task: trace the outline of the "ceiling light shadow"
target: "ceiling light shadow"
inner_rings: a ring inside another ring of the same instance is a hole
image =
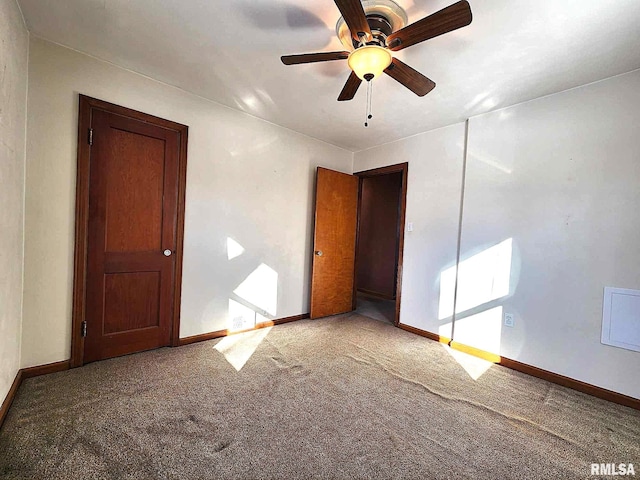
[[[327,25],[317,16],[313,13],[296,5],[286,5],[284,8],[275,2],[271,6],[259,5],[254,1],[248,2],[239,2],[241,12],[257,28],[263,30],[304,29],[328,29]]]

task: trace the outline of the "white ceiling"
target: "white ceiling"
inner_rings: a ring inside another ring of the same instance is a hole
[[[18,0],[32,34],[75,49],[275,123],[350,150],[356,151],[464,120],[465,118],[640,68],[640,0],[470,0],[474,19],[470,26],[397,52],[398,57],[436,82],[436,89],[421,99],[386,75],[373,83],[373,120],[368,128],[364,127],[366,91],[363,85],[352,102],[335,101],[350,72],[345,61],[284,67],[279,60],[282,54],[343,50],[334,30],[340,13],[332,0]],[[396,0],[407,12],[411,23],[448,5],[456,0]]]

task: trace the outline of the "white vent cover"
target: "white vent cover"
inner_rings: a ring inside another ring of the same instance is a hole
[[[603,317],[602,333],[601,342],[604,344],[640,352],[640,291],[627,289],[609,287],[605,287],[604,292]]]

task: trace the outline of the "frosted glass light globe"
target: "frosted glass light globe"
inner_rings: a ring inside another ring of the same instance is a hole
[[[385,48],[374,45],[366,45],[355,50],[349,55],[348,60],[349,66],[360,79],[368,81],[381,75],[386,68],[391,64],[392,60],[391,53]],[[368,80],[366,77],[372,75]]]

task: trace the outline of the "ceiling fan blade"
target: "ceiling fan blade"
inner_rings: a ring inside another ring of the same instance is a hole
[[[290,65],[310,63],[338,60],[343,60],[348,58],[350,52],[343,51],[341,52],[328,52],[304,54],[282,56],[281,59],[282,63],[286,65]]]
[[[359,41],[359,33],[364,33],[368,41],[372,37],[370,28],[362,5],[361,0],[334,0],[354,39]]]
[[[387,45],[391,50],[396,51],[449,32],[471,24],[472,18],[472,14],[469,3],[465,0],[462,0],[397,31],[388,36],[387,41]]]
[[[338,101],[345,101],[353,99],[362,81],[353,71],[349,77],[338,98]]]
[[[417,95],[422,97],[435,88],[436,84],[431,80],[414,69],[396,58],[393,58],[392,63],[384,72],[409,89]]]

